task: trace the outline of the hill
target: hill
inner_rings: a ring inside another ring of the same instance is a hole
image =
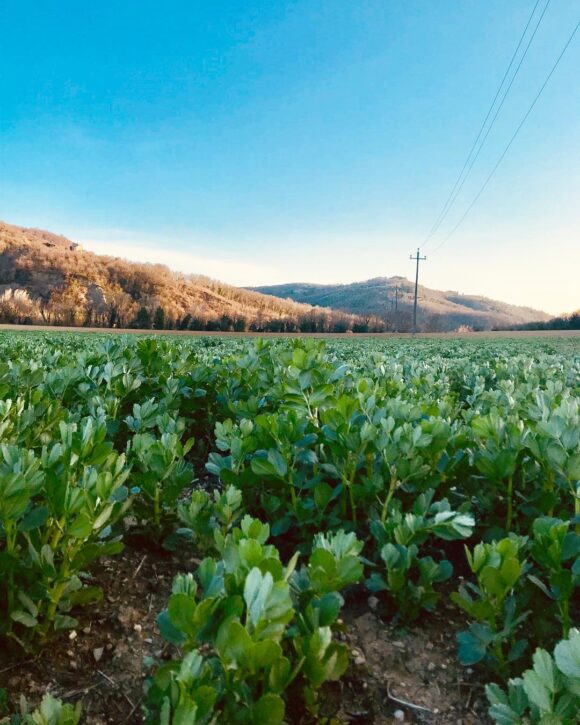
[[[326,285],[302,283],[296,283],[250,288],[255,291],[302,303],[334,308],[362,316],[376,315],[387,321],[387,327],[405,331],[411,325],[414,290],[414,283],[402,277],[395,276],[390,278],[382,277],[349,284]],[[457,292],[433,290],[419,285],[418,304],[418,328],[427,331],[449,331],[465,326],[480,330],[487,330],[549,319],[549,315],[543,311],[517,306],[475,295],[462,295]]]
[[[198,275],[186,275],[171,271],[163,265],[140,264],[117,258],[98,255],[84,250],[81,246],[66,238],[46,231],[15,226],[0,222],[0,322],[94,326],[239,331],[250,329],[258,331],[346,331],[359,322],[355,316],[238,288]]]

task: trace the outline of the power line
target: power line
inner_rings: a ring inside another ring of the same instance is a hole
[[[438,251],[451,237],[463,222],[482,194],[497,170],[533,109],[572,41],[580,25],[579,21],[572,32],[563,48],[539,90],[498,160],[469,206],[456,224],[442,241],[432,252]]]
[[[551,0],[547,1],[508,86],[498,106],[495,114],[473,158],[471,157],[479,142],[499,96],[517,56],[539,4],[541,0],[537,0],[529,17],[494,97],[476,137],[471,147],[460,172],[437,218],[422,245],[424,247],[435,234],[451,209],[482,149],[512,86],[530,47]]]
[[[441,221],[444,220],[462,189],[483,147],[498,116],[529,49],[548,7],[550,0],[548,0],[534,29],[513,76],[498,106],[490,124],[478,148],[469,165],[467,171],[453,197],[445,215]]]

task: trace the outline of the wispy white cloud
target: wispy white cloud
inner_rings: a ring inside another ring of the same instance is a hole
[[[174,241],[182,248],[169,247],[166,237],[132,230],[98,229],[66,230],[66,235],[80,242],[87,250],[140,262],[162,263],[175,271],[205,275],[238,286],[272,285],[292,282],[347,283],[379,276],[402,275],[413,279],[414,267],[408,256],[417,241],[401,235],[396,244],[392,241],[383,243],[374,235],[320,234],[293,234],[289,232],[275,235],[275,243],[253,238],[251,247],[242,239],[237,248],[246,252],[231,251],[233,241],[192,233],[186,239]],[[517,232],[507,233],[492,243],[485,234],[472,234],[469,239],[477,249],[467,258],[457,254],[457,248],[449,245],[434,255],[427,247],[428,262],[422,266],[420,283],[434,289],[453,289],[465,294],[479,294],[514,304],[527,305],[556,314],[577,309],[580,301],[576,279],[578,253],[571,243],[570,229],[562,229],[558,235],[560,247],[568,252],[569,265],[563,268],[557,259],[547,265],[545,257],[545,237],[540,233],[528,235],[525,275],[516,275],[521,263],[517,249],[511,249],[508,243]],[[490,259],[501,259],[502,264],[490,265]]]
[[[237,286],[264,284],[277,276],[275,270],[266,266],[230,257],[207,255],[197,252],[189,252],[163,247],[159,241],[156,245],[131,241],[132,234],[119,230],[106,238],[93,237],[87,238],[80,236],[76,237],[86,250],[99,254],[119,257],[137,262],[163,264],[175,271],[187,274],[202,274]]]

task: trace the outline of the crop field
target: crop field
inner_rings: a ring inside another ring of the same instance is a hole
[[[0,723],[50,725],[133,723],[188,725],[198,723],[454,723],[576,723],[580,709],[580,337],[326,340],[88,334],[0,331]]]

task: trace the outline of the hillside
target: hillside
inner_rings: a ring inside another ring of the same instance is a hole
[[[140,264],[117,258],[102,256],[83,250],[81,246],[64,237],[41,230],[23,228],[0,222],[0,322],[121,327],[217,330],[328,331],[351,329],[358,322],[354,316],[234,287],[202,276],[179,274],[162,265]]]
[[[395,276],[390,278],[380,277],[361,282],[337,285],[324,285],[301,283],[256,287],[252,290],[298,302],[338,309],[362,316],[376,315],[388,321],[388,326],[404,330],[409,328],[413,305],[414,283],[402,277]],[[437,291],[419,285],[418,327],[423,330],[436,331],[449,331],[465,325],[480,330],[487,330],[497,327],[504,327],[536,321],[546,321],[550,317],[544,312],[525,307],[517,306],[479,296],[465,295],[450,291]]]

